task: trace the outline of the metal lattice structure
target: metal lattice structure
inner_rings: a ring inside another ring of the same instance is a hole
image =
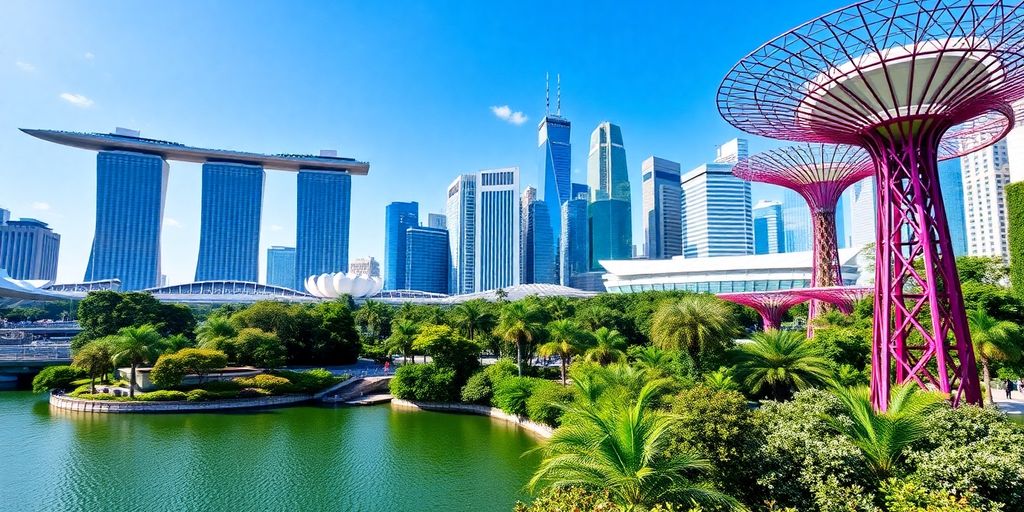
[[[851,314],[856,303],[874,293],[875,289],[871,287],[849,286],[836,286],[832,287],[818,287],[793,290],[810,300],[816,300],[826,302],[832,304],[843,314]]]
[[[961,138],[972,142],[958,152],[981,149],[999,138],[984,133],[1001,133],[1014,125],[1011,103],[1024,97],[1024,5],[990,0],[870,0],[837,10],[802,25],[770,41],[740,61],[725,78],[718,93],[719,110],[729,123],[752,134],[795,141],[858,145],[869,151],[875,164],[877,210],[875,322],[872,355],[872,399],[877,409],[887,409],[890,384],[911,381],[949,394],[954,405],[963,402],[981,404],[980,387],[937,174],[937,162],[943,152],[941,141],[948,132],[960,138],[958,125],[973,123],[991,127]],[[1006,119],[990,126],[999,115]]]
[[[812,268],[811,287],[841,286],[843,282],[838,252],[838,242],[836,230],[836,206],[843,191],[852,184],[873,175],[873,165],[870,155],[860,147],[847,145],[817,144],[804,144],[771,150],[754,155],[734,166],[733,174],[742,179],[781,186],[793,190],[804,198],[809,208],[812,228]],[[817,300],[812,300],[809,306],[808,319],[808,334],[812,333],[812,321],[823,309]]]
[[[718,294],[717,297],[723,300],[750,307],[759,313],[763,321],[765,331],[780,328],[782,318],[790,308],[807,300],[808,299],[796,290],[780,290],[778,291],[766,291],[731,293]]]

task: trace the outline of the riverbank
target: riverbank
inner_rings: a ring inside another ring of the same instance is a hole
[[[500,409],[486,406],[472,404],[452,403],[419,402],[397,399],[392,399],[390,403],[392,407],[424,410],[488,416],[495,419],[514,424],[539,438],[548,439],[552,436],[553,428],[549,426],[538,423],[509,414]]]
[[[59,409],[78,412],[99,413],[145,413],[198,412],[220,410],[243,409],[276,407],[301,403],[313,400],[313,395],[289,395],[219,400],[204,402],[174,401],[151,402],[135,401],[135,402],[81,399],[58,394],[51,393],[49,399],[50,406]]]

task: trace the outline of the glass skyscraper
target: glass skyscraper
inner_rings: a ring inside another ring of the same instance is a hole
[[[278,286],[305,292],[303,283],[296,281],[295,260],[296,250],[294,247],[272,246],[267,251],[267,270],[266,283],[269,285]]]
[[[476,240],[476,204],[477,174],[464,174],[456,178],[449,186],[447,191],[446,218],[449,234],[449,293],[454,295],[475,292]]]
[[[547,201],[530,200],[525,193],[521,200],[524,214],[521,220],[522,224],[522,239],[521,252],[522,268],[521,283],[557,283],[556,274],[556,254],[555,245],[550,228],[551,224]]]
[[[446,209],[450,251],[450,261],[449,290],[451,294],[461,294],[507,287],[520,283],[520,247],[519,168],[512,168],[484,170],[477,173],[460,175],[448,188]]]
[[[568,120],[558,115],[546,115],[538,127],[538,143],[542,165],[543,173],[540,183],[539,192],[540,199],[547,205],[547,211],[551,213],[549,221],[549,225],[552,232],[552,239],[556,241],[560,238],[560,222],[555,212],[560,212],[562,204],[570,198],[571,190],[571,146],[570,142],[571,124]]]
[[[785,253],[810,251],[812,246],[810,216],[810,211],[806,201],[801,195],[791,189],[785,188],[783,194],[782,208],[783,212],[785,239]]]
[[[632,252],[631,198],[626,159],[621,130],[618,126],[604,121],[592,132],[588,160],[588,183],[591,194],[591,204],[589,208],[590,246],[590,258],[592,271],[600,269],[598,260],[631,258]]]
[[[449,249],[447,230],[427,227],[410,227],[406,232],[406,241],[405,246],[407,251],[405,275],[406,279],[401,288],[434,293],[448,293]]]
[[[939,162],[938,173],[941,193],[954,254],[956,256],[962,256],[967,254],[966,218],[965,213],[963,183],[961,169],[961,160],[957,158]]]
[[[300,284],[309,276],[323,273],[344,272],[348,267],[351,185],[351,175],[342,172],[301,169],[297,177],[296,279]]]
[[[390,290],[404,289],[406,280],[407,255],[406,244],[406,229],[419,226],[418,209],[418,202],[394,202],[386,206],[385,225],[385,281],[384,288]]]
[[[254,282],[258,281],[260,222],[265,173],[262,167],[235,163],[207,162],[202,166],[202,204],[199,254],[195,277],[195,281],[228,280]]]
[[[25,280],[40,280],[53,281],[56,277],[60,240],[60,236],[52,231],[46,223],[35,219],[25,218],[15,221],[9,220],[9,213],[5,210],[0,209],[0,269],[5,270],[11,278]]]
[[[772,254],[785,252],[785,235],[783,218],[782,203],[775,201],[761,201],[753,207],[754,239],[755,245],[754,254]]]
[[[720,147],[715,162],[702,165],[681,177],[682,187],[683,251],[686,258],[747,255],[754,253],[754,240],[750,183],[732,175],[732,168],[735,163],[747,157],[746,140],[736,138]]]
[[[590,270],[589,239],[588,200],[584,198],[574,198],[563,204],[561,209],[560,278],[562,286],[576,287],[575,276],[586,273]]]
[[[681,197],[680,164],[661,158],[652,156],[642,162],[643,220],[646,242],[646,256],[651,259],[665,259],[682,254]]]
[[[159,156],[123,151],[100,151],[97,155],[97,179],[96,224],[94,237],[85,277],[86,281],[117,279],[121,281],[121,290],[128,291],[154,287],[158,285],[161,273],[160,260],[160,239],[168,173],[168,163]]]

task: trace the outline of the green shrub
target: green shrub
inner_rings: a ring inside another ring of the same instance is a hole
[[[269,391],[261,388],[253,388],[243,388],[237,392],[237,397],[242,398],[256,398],[270,396],[273,394]]]
[[[214,380],[193,386],[192,389],[202,389],[211,392],[236,392],[244,387],[233,380]]]
[[[620,507],[611,502],[607,492],[598,493],[577,487],[567,487],[565,488],[549,488],[544,490],[529,504],[517,502],[513,512],[563,512],[567,511],[580,512],[619,512]]]
[[[186,393],[186,397],[187,401],[192,402],[201,402],[216,399],[216,394],[206,390],[202,389],[195,389]]]
[[[972,493],[968,493],[960,497],[942,491],[930,489],[917,483],[904,480],[891,479],[882,483],[881,490],[884,497],[887,512],[976,512],[982,510],[992,510],[987,507]]]
[[[331,372],[325,369],[319,368],[309,370],[302,372],[283,370],[275,372],[276,375],[286,378],[293,384],[294,392],[311,393],[333,385],[339,381]]]
[[[43,369],[33,378],[32,385],[33,392],[40,393],[58,389],[64,389],[70,386],[71,382],[87,376],[85,371],[73,366],[51,366]]]
[[[256,328],[245,328],[240,330],[232,342],[233,348],[239,363],[264,368],[276,368],[285,364],[287,353],[285,345],[276,334]]]
[[[163,388],[170,388],[180,385],[183,378],[190,374],[199,376],[200,381],[212,371],[224,367],[227,363],[227,357],[224,352],[206,348],[185,348],[174,353],[161,355],[157,360],[149,376],[150,380],[157,386]]]
[[[527,377],[512,377],[501,380],[494,388],[493,402],[495,406],[510,414],[522,417],[528,417],[527,402],[532,393],[535,386],[538,381],[535,379]]]
[[[495,384],[506,378],[513,377],[518,375],[518,368],[516,364],[512,359],[503,358],[484,368],[484,372],[487,376],[492,384]]]
[[[1008,238],[1010,267],[1009,273],[1011,286],[1018,295],[1024,295],[1024,183],[1017,182],[1006,185],[1005,192],[1007,211],[1007,234]]]
[[[136,395],[136,400],[143,401],[183,401],[187,400],[187,395],[185,392],[174,390],[157,390],[150,392]]]
[[[528,416],[532,421],[549,425],[556,428],[559,424],[563,411],[562,407],[571,403],[575,399],[575,394],[572,388],[564,386],[557,382],[549,381],[542,381],[537,383],[527,401],[526,405]]]
[[[244,387],[249,388],[258,388],[266,390],[273,394],[278,394],[292,392],[296,387],[286,378],[278,376],[266,374],[259,374],[252,377],[243,377],[235,378],[234,381]]]
[[[391,393],[397,398],[407,400],[435,402],[454,402],[458,400],[458,390],[455,371],[451,369],[442,369],[431,363],[403,366],[398,369],[390,383]]]
[[[461,391],[461,398],[463,402],[481,405],[490,405],[493,394],[493,389],[489,376],[484,372],[478,372],[470,377]]]
[[[126,396],[117,396],[105,393],[81,393],[74,396],[76,398],[84,400],[113,401],[128,401],[131,399]]]

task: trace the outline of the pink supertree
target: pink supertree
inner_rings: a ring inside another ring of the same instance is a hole
[[[831,287],[817,287],[798,289],[794,291],[810,300],[816,300],[826,302],[835,306],[838,310],[844,314],[852,314],[854,306],[857,302],[874,293],[874,287],[846,286],[835,286]]]
[[[811,215],[813,260],[810,285],[817,288],[843,285],[841,266],[839,259],[835,211],[842,192],[851,184],[873,175],[873,165],[869,154],[858,146],[822,144],[802,144],[759,153],[739,162],[733,169],[733,174],[744,180],[771,184],[789,188],[803,197],[807,203]],[[812,335],[812,321],[819,314],[821,307],[816,299],[809,303],[808,318],[808,336]]]
[[[782,318],[790,308],[808,299],[794,290],[779,290],[777,291],[761,291],[726,293],[717,294],[718,298],[738,304],[750,307],[759,313],[762,318],[765,330],[776,329],[780,327]]]
[[[876,409],[887,409],[890,384],[911,381],[949,394],[954,405],[964,402],[981,404],[980,387],[937,174],[937,160],[952,152],[940,144],[946,133],[970,143],[952,148],[953,154],[979,149],[998,140],[1015,123],[1010,105],[1024,96],[1024,5],[991,0],[870,0],[837,10],[802,25],[770,41],[740,61],[725,78],[718,93],[719,110],[732,125],[755,134],[789,140],[857,145],[867,150],[874,160],[877,207],[875,320],[872,353],[872,399]],[[965,123],[975,124],[963,133],[949,131]],[[989,122],[1000,115],[1006,122]]]

